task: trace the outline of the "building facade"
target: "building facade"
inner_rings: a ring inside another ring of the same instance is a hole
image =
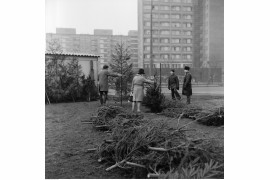
[[[193,66],[193,18],[194,14],[193,9],[193,4],[192,0],[152,0],[152,25],[153,59],[153,66],[158,68],[161,62],[161,67],[168,68],[181,68],[186,65]],[[150,29],[151,19],[150,21],[151,13],[151,0],[138,0],[138,18],[139,46],[139,61],[138,63],[140,67],[148,68],[150,60]]]
[[[123,43],[130,47],[132,53],[132,57],[131,61],[134,67],[138,67],[138,50],[137,35],[137,31],[129,31],[129,36],[119,35],[113,35],[113,30],[101,29],[95,29],[93,34],[76,34],[76,29],[64,28],[57,28],[55,33],[46,33],[46,48],[48,49],[50,42],[55,41],[59,42],[64,52],[73,53],[87,53],[96,54],[100,55],[99,62],[99,69],[105,64],[110,64],[111,55],[114,49],[115,43]]]
[[[139,46],[138,63],[139,67],[143,67],[148,68],[150,60],[150,43],[151,7],[152,9],[152,20],[153,64],[154,67],[159,67],[159,63],[162,63],[161,66],[167,68],[181,68],[187,65],[198,68],[203,67],[223,67],[224,61],[224,0],[152,0],[152,8],[151,5],[151,0],[138,0],[138,26]]]
[[[203,51],[203,55],[202,60],[208,62],[209,66],[211,67],[215,67],[224,68],[224,0],[203,0]]]

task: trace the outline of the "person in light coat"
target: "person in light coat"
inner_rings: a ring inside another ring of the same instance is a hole
[[[100,96],[100,101],[101,105],[106,104],[107,96],[109,87],[108,82],[108,76],[118,77],[122,76],[121,74],[109,72],[108,69],[109,68],[108,65],[104,65],[103,68],[98,74],[97,81],[98,79],[98,85]]]
[[[135,104],[137,104],[137,112],[141,112],[141,102],[143,101],[144,93],[144,83],[154,83],[154,81],[148,80],[144,77],[144,69],[139,69],[138,74],[133,78],[131,90],[133,93],[132,111],[133,112],[134,112]]]

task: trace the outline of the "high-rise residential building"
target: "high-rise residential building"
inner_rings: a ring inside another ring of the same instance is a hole
[[[130,47],[132,54],[131,59],[132,64],[133,62],[133,67],[136,68],[138,68],[138,31],[134,30],[130,30],[128,33],[129,41],[128,43]]]
[[[153,52],[153,67],[158,67],[161,62],[161,67],[172,68],[181,68],[186,65],[193,66],[193,18],[194,14],[193,9],[193,0],[152,0],[152,8],[151,5],[151,0],[138,0],[138,18],[139,46],[139,62],[138,60],[139,67],[144,67],[148,69],[150,61],[150,43],[151,7],[152,9],[152,40],[153,44],[152,48]]]
[[[224,68],[224,0],[203,0],[203,33],[203,52],[202,61],[205,62],[209,62],[204,64],[210,64],[210,67],[217,67]]]
[[[59,34],[76,34],[76,28],[56,28],[56,33]]]
[[[175,68],[179,68],[188,65],[194,67],[224,67],[224,0],[152,0],[152,8],[151,5],[151,0],[138,0],[138,26],[139,46],[138,55],[139,59],[138,63],[139,67],[149,67],[150,61],[150,43],[151,7],[152,9],[152,36],[153,66],[158,67],[160,62],[162,67]]]
[[[49,43],[54,40],[58,41],[62,48],[64,52],[73,53],[71,52],[82,53],[87,53],[100,55],[99,62],[99,69],[105,64],[109,64],[111,59],[111,55],[113,50],[116,43],[123,43],[130,47],[132,53],[132,57],[131,61],[134,65],[134,67],[137,67],[138,61],[138,42],[136,45],[136,35],[135,31],[129,31],[130,35],[126,36],[122,35],[113,35],[113,30],[101,29],[95,29],[93,35],[89,34],[76,34],[76,29],[70,30],[70,28],[64,29],[66,28],[57,28],[56,33],[46,33],[46,47],[48,50]]]

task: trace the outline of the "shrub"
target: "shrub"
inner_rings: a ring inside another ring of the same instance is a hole
[[[144,104],[148,107],[150,108],[151,112],[157,113],[162,111],[162,105],[165,99],[165,97],[160,91],[159,84],[158,86],[156,82],[152,85],[149,85],[146,90],[146,94],[144,98],[143,103]]]

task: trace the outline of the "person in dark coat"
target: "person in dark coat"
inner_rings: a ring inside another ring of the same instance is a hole
[[[185,74],[183,82],[182,95],[188,96],[187,97],[187,104],[190,104],[190,97],[192,94],[192,87],[191,83],[192,77],[189,71],[191,69],[187,66],[185,66],[184,70]]]
[[[121,74],[109,72],[108,69],[108,65],[104,65],[102,71],[101,70],[98,74],[98,79],[97,77],[98,82],[98,86],[100,95],[100,101],[101,105],[106,104],[107,96],[109,87],[108,82],[108,76],[118,77],[122,76]]]
[[[181,96],[179,94],[177,90],[179,90],[179,80],[177,76],[175,75],[175,71],[172,69],[170,72],[171,74],[168,80],[168,89],[171,90],[171,95],[173,100],[175,100],[175,95],[179,101],[180,99],[181,101]]]

